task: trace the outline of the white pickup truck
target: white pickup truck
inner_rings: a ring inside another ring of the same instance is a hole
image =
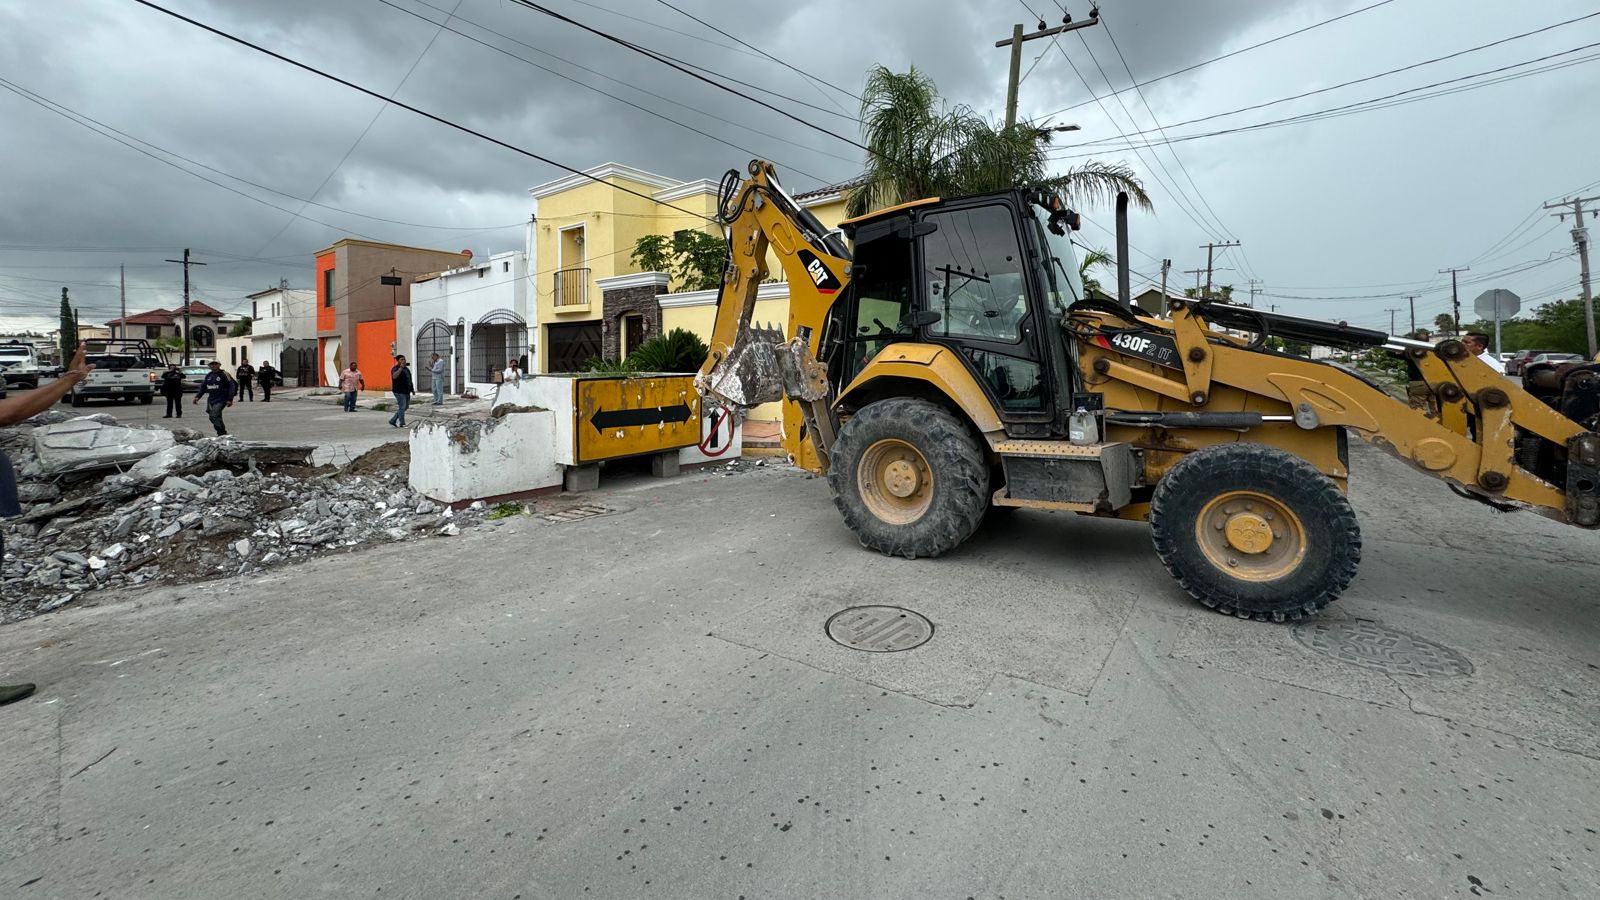
[[[6,385],[19,385],[30,389],[37,388],[44,371],[37,358],[35,348],[29,343],[18,341],[0,342],[0,372]]]
[[[86,361],[96,367],[85,379],[74,386],[71,392],[62,398],[62,402],[81,407],[89,399],[106,399],[118,402],[137,402],[147,405],[154,402],[161,363],[154,351],[143,341],[113,342],[102,345],[97,341],[87,348]]]

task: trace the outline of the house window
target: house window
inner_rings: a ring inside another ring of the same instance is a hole
[[[509,261],[503,261],[503,272],[509,273],[510,269],[510,265]]]
[[[237,366],[238,362],[237,355],[237,347],[230,347],[230,365]]]
[[[484,277],[487,271],[486,267],[477,270],[477,275],[480,279]]]
[[[159,339],[162,335],[162,329],[160,325],[145,325],[145,338],[149,340]]]
[[[259,318],[259,313],[257,307],[257,301],[252,301],[252,318]]]
[[[202,348],[211,348],[214,344],[214,331],[209,327],[201,325],[196,325],[191,328],[190,337],[192,345]]]
[[[329,268],[323,272],[323,282],[322,286],[324,306],[329,307],[334,306],[333,286],[335,269]]]
[[[277,318],[280,314],[279,311],[279,304],[275,302],[272,305],[272,316]]]

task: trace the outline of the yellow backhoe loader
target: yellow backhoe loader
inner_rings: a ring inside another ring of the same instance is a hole
[[[1467,497],[1502,508],[1525,509],[1584,528],[1600,527],[1600,364],[1530,372],[1524,390],[1474,358],[1458,339],[1433,344],[1207,300],[1170,300],[1164,318],[1140,313],[1128,304],[1126,197],[1118,198],[1119,303],[1084,296],[1070,237],[1081,221],[1061,196],[1019,189],[963,198],[919,200],[846,221],[832,233],[784,192],[770,163],[758,160],[724,177],[718,202],[730,249],[709,355],[696,382],[709,401],[734,408],[787,400],[784,443],[799,466],[824,474],[845,522],[865,547],[908,558],[937,556],[963,543],[993,507],[1031,507],[1150,522],[1157,554],[1184,589],[1208,607],[1242,617],[1282,621],[1313,614],[1337,597],[1357,571],[1362,539],[1348,500],[1348,433],[1385,449]],[[1384,348],[1402,358],[1438,399],[1436,416],[1409,407],[1354,370],[1270,349],[1269,338],[1349,349]],[[790,289],[787,331],[751,326],[757,288],[767,277],[769,249],[781,265]]]

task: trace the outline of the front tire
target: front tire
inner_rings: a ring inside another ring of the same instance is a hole
[[[1281,623],[1316,613],[1338,597],[1356,573],[1362,547],[1359,526],[1347,498],[1330,479],[1297,455],[1261,444],[1239,443],[1211,446],[1186,455],[1161,479],[1153,493],[1150,520],[1156,551],[1167,568],[1189,594],[1220,613]]]
[[[828,481],[837,507],[862,545],[888,555],[908,558],[935,557],[960,545],[977,529],[989,504],[989,468],[979,442],[963,422],[945,408],[923,399],[892,398],[867,405],[844,424],[832,451]]]

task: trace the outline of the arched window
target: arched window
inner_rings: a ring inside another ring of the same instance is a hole
[[[190,337],[191,344],[196,347],[207,348],[214,346],[214,332],[210,327],[202,325],[191,326]]]
[[[470,342],[471,364],[469,379],[476,381],[493,382],[496,374],[505,369],[512,360],[521,361],[528,353],[528,330],[525,321],[511,310],[499,309],[486,315],[471,326]]]
[[[417,388],[419,392],[427,392],[432,389],[431,356],[437,353],[446,364],[444,380],[448,389],[450,371],[452,363],[451,340],[451,329],[442,319],[432,319],[425,323],[418,331],[415,350],[417,358],[413,367],[417,380]]]

